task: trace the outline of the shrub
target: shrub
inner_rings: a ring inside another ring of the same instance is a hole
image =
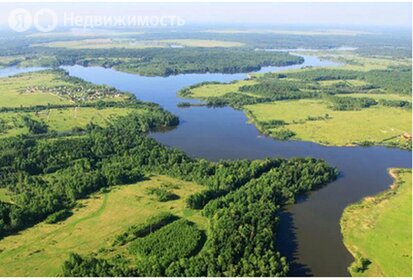
[[[158,215],[150,218],[145,222],[145,223],[133,226],[129,228],[126,232],[122,234],[117,236],[113,245],[123,245],[136,239],[144,237],[161,228],[166,225],[175,221],[180,218],[172,214],[168,213],[162,213]]]
[[[202,233],[197,228],[195,224],[186,220],[181,219],[172,223],[145,237],[132,242],[129,247],[129,251],[134,254],[147,257],[149,259],[156,259],[158,265],[159,265],[165,269],[172,261],[193,255],[199,248],[203,239]]]
[[[156,197],[157,201],[162,202],[179,199],[179,196],[167,189],[162,187],[157,187],[159,188],[149,188],[147,192],[150,195],[152,195]]]
[[[73,214],[70,210],[66,209],[63,209],[50,215],[45,219],[45,223],[50,224],[54,224],[56,223],[64,220],[71,216]]]
[[[296,135],[296,133],[290,130],[283,128],[285,129],[281,129],[277,130],[271,132],[271,136],[277,139],[282,140],[287,140],[291,138]]]

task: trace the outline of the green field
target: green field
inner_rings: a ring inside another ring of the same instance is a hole
[[[47,124],[50,130],[60,132],[65,132],[73,130],[75,128],[85,129],[88,124],[92,123],[101,126],[106,126],[118,117],[125,116],[132,112],[140,113],[144,113],[147,111],[143,109],[121,108],[110,108],[100,109],[94,108],[74,107],[76,108],[56,109],[45,110],[34,113],[22,113],[10,112],[0,113],[0,119],[11,127],[5,133],[0,133],[0,138],[5,137],[28,133],[29,132],[27,128],[22,122],[23,116],[30,116],[33,120],[42,121]]]
[[[351,276],[375,276],[398,277],[412,277],[412,176],[411,169],[392,169],[391,172],[395,178],[395,182],[391,189],[380,194],[374,197],[369,197],[358,203],[347,207],[343,215],[341,222],[341,226],[344,238],[344,242],[346,246],[356,259],[356,262],[350,268]],[[365,266],[361,265],[363,259]]]
[[[411,111],[397,108],[391,108],[378,106],[357,111],[335,111],[329,108],[327,103],[322,100],[300,100],[296,101],[283,101],[245,106],[245,108],[254,121],[263,122],[274,120],[282,120],[287,123],[285,127],[296,133],[296,138],[301,140],[310,141],[327,145],[333,145],[337,146],[350,145],[366,141],[371,141],[375,143],[382,143],[389,139],[394,139],[394,141],[399,141],[400,135],[405,132],[411,133],[412,120],[411,117]],[[324,117],[327,113],[328,119],[316,120],[308,120],[309,117]],[[271,132],[277,129],[270,129]]]
[[[153,176],[148,180],[135,184],[115,187],[108,193],[94,195],[90,198],[79,201],[80,207],[76,208],[73,215],[64,221],[53,225],[41,223],[18,234],[0,239],[0,276],[54,276],[58,274],[63,261],[67,258],[70,252],[85,254],[94,252],[103,247],[108,246],[113,242],[116,235],[124,231],[130,226],[145,222],[148,218],[166,211],[185,218],[193,222],[202,230],[207,229],[207,219],[201,216],[198,211],[185,208],[185,200],[189,195],[202,190],[204,188],[196,184],[174,179],[164,176]],[[178,195],[179,199],[166,202],[158,202],[151,196],[147,194],[148,188],[156,187],[167,183],[179,186],[173,192]]]
[[[256,83],[255,81],[251,80],[243,80],[237,82],[225,84],[206,84],[202,86],[198,87],[195,87],[195,88],[191,90],[191,98],[197,98],[202,99],[210,97],[216,97],[221,96],[229,92],[234,92],[238,91],[241,86],[246,85],[251,85]]]
[[[312,55],[316,55],[322,58],[344,63],[344,65],[336,66],[336,68],[341,68],[351,70],[369,71],[370,70],[379,69],[383,70],[395,66],[402,66],[411,67],[412,60],[408,58],[400,58],[378,57],[364,57],[351,52],[335,51],[333,52],[321,52],[311,53]]]
[[[280,74],[254,74],[247,80],[239,81],[227,84],[209,83],[191,87],[181,92],[184,97],[197,98],[207,102],[211,100],[222,100],[223,104],[231,106],[244,110],[250,119],[258,128],[262,132],[277,138],[284,139],[280,135],[286,131],[290,134],[288,138],[314,142],[325,145],[336,146],[377,144],[409,148],[410,143],[403,135],[412,135],[412,124],[411,111],[408,107],[396,106],[398,100],[407,104],[411,103],[411,95],[407,94],[406,89],[409,85],[405,78],[404,82],[383,85],[382,81],[378,82],[373,75],[367,76],[366,72],[371,70],[380,71],[394,67],[405,67],[410,63],[409,59],[368,58],[352,54],[343,55],[342,52],[338,52],[342,57],[333,52],[338,60],[345,58],[348,64],[330,68],[317,68],[320,72],[310,69],[298,69],[282,72],[282,79],[276,76]],[[357,99],[362,98],[375,101],[379,104],[366,108],[359,108],[338,110],[333,107],[331,96],[339,98]],[[294,94],[294,90],[299,93],[294,97],[284,97],[283,94]],[[280,100],[272,101],[270,100],[280,92]],[[306,97],[299,96],[308,93],[315,95]],[[395,102],[387,106],[383,101]],[[316,77],[317,73],[327,76]],[[282,125],[270,125],[278,122]],[[357,75],[355,79],[349,75]],[[333,75],[342,75],[337,78]],[[256,101],[250,98],[258,98]]]
[[[43,71],[31,72],[16,75],[9,77],[0,78],[0,107],[28,107],[36,105],[63,105],[72,104],[79,101],[89,101],[104,100],[121,101],[125,99],[126,95],[114,90],[109,91],[108,89],[102,86],[93,85],[69,76],[64,72],[60,70],[47,70]]]
[[[72,102],[66,98],[38,90],[26,90],[29,86],[33,87],[46,85],[51,86],[66,86],[70,83],[56,79],[57,76],[51,72],[40,72],[26,73],[10,77],[0,78],[0,107],[14,107],[38,105],[59,104],[71,104]]]
[[[240,47],[244,45],[243,43],[226,41],[191,39],[180,39],[158,40],[145,40],[123,39],[118,39],[101,38],[97,39],[90,39],[71,41],[56,41],[48,43],[38,44],[32,46],[43,46],[57,48],[82,49],[97,49],[120,48],[136,49],[151,48],[166,48],[174,45],[186,47]]]
[[[70,108],[62,110],[60,109],[54,109],[43,111],[37,114],[33,114],[35,119],[42,120],[47,123],[52,130],[61,131],[65,131],[73,129],[75,127],[85,128],[87,124],[91,122],[101,126],[105,126],[117,117],[121,116],[125,116],[133,111],[138,111],[140,110],[125,108],[108,108],[104,109],[90,108]]]
[[[0,124],[7,126],[3,130],[0,125],[0,138],[5,137],[28,133],[28,129],[23,122],[23,117],[27,116],[34,120],[46,123],[50,130],[61,132],[72,130],[74,128],[80,128],[84,129],[91,122],[101,126],[105,126],[117,117],[124,116],[132,112],[139,113],[149,113],[147,109],[141,108],[131,108],[109,107],[105,108],[91,107],[80,107],[80,103],[85,101],[77,101],[83,99],[90,102],[101,101],[125,101],[126,95],[122,93],[110,92],[109,94],[99,87],[90,84],[77,82],[72,81],[61,72],[57,71],[41,71],[37,72],[26,73],[14,76],[0,79],[0,108],[17,108],[13,111],[0,112]],[[78,103],[79,107],[73,107],[49,109],[37,109],[33,111],[24,111],[20,107],[47,106],[69,105],[72,106]],[[87,96],[92,91],[97,92],[96,96]],[[72,87],[74,94],[67,94]],[[66,90],[66,95],[62,93]]]

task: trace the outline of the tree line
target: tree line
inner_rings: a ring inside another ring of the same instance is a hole
[[[199,238],[195,234],[191,241],[185,238],[193,234],[188,233],[183,236],[181,227],[175,229],[171,224],[160,229],[147,237],[129,240],[122,244],[130,247],[132,252],[139,251],[139,258],[131,259],[125,262],[125,258],[121,255],[107,259],[97,258],[91,255],[87,256],[72,255],[65,262],[62,269],[64,276],[164,276],[168,277],[243,276],[265,276],[269,277],[280,276],[286,276],[288,272],[288,264],[285,258],[279,254],[275,242],[280,209],[285,205],[294,202],[297,195],[316,189],[336,178],[338,172],[321,160],[307,158],[303,159],[280,160],[280,164],[224,196],[210,201],[201,212],[209,219],[208,239],[200,252],[196,254],[189,253]],[[169,249],[177,245],[180,249],[170,254],[168,249],[164,248],[167,243]],[[167,239],[163,239],[164,232],[169,232]],[[143,259],[142,256],[151,256]]]
[[[137,49],[119,48],[97,49],[81,49],[38,47],[31,47],[29,55],[15,62],[16,64],[21,63],[36,63],[35,67],[41,61],[41,66],[46,67],[56,67],[64,65],[101,66],[107,68],[114,68],[122,71],[136,73],[146,76],[166,76],[187,73],[235,73],[256,71],[265,66],[282,66],[303,63],[303,58],[289,54],[285,52],[257,52],[250,49],[224,48],[151,48]],[[40,60],[43,57],[52,58],[47,60]]]

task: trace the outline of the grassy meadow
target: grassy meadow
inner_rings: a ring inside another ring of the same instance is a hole
[[[201,216],[198,211],[185,208],[185,200],[189,195],[202,190],[202,186],[164,176],[153,176],[147,180],[129,185],[114,187],[109,192],[96,194],[87,199],[79,201],[79,206],[74,210],[74,214],[66,220],[57,224],[49,224],[41,223],[18,234],[6,237],[0,240],[0,276],[55,276],[60,273],[61,264],[68,256],[70,252],[85,254],[97,251],[101,248],[110,246],[117,234],[127,230],[130,226],[143,223],[149,218],[163,212],[169,212],[185,218],[193,222],[202,230],[207,230],[207,219]],[[180,197],[178,199],[160,203],[152,196],[148,194],[148,189],[161,186],[163,184],[172,184],[178,187],[172,191]]]
[[[0,129],[0,138],[28,133],[28,128],[24,125],[23,117],[29,117],[34,120],[46,123],[50,130],[60,132],[68,131],[74,128],[86,128],[87,124],[92,123],[102,126],[105,126],[117,117],[124,116],[132,112],[143,113],[149,113],[145,108],[127,108],[109,107],[105,108],[91,107],[69,107],[67,108],[60,108],[39,110],[35,112],[27,112],[19,110],[15,111],[0,112],[0,123],[7,127],[4,129]],[[40,105],[74,105],[76,102],[66,95],[58,95],[55,90],[41,90],[41,87],[53,88],[72,87],[74,84],[62,78],[61,73],[50,71],[41,71],[37,72],[26,73],[0,79],[0,107],[5,108],[13,108],[28,107]],[[99,100],[106,101],[121,101],[125,99],[125,95],[119,94],[112,97],[99,97]],[[83,92],[76,92],[77,95],[87,94],[88,90],[87,86],[83,85]]]
[[[396,66],[396,67],[401,66],[411,67],[411,59],[403,58],[395,58],[378,56],[366,57],[355,54],[353,52],[343,51],[336,51],[332,52],[316,52],[311,55],[316,55],[322,58],[330,60],[336,61],[343,64],[339,66],[336,66],[336,68],[351,70],[365,71],[374,70],[384,70]]]
[[[0,119],[6,123],[10,128],[5,132],[0,134],[0,138],[5,137],[14,136],[27,133],[29,132],[27,127],[23,124],[23,117],[28,116],[34,120],[43,122],[47,124],[49,129],[53,131],[62,132],[72,131],[73,129],[78,128],[84,129],[91,123],[104,127],[111,123],[115,119],[118,117],[125,116],[132,112],[145,113],[146,110],[142,109],[122,108],[108,108],[100,109],[94,108],[74,107],[76,108],[54,109],[43,110],[35,113],[24,113],[8,112],[0,113]]]
[[[41,71],[43,72],[36,72],[26,73],[9,77],[0,78],[0,107],[14,107],[39,105],[58,104],[71,104],[72,102],[64,97],[58,96],[48,92],[43,92],[39,90],[29,91],[24,90],[29,86],[34,87],[47,85],[50,86],[68,86],[70,84],[62,80],[56,79],[58,77],[51,72]]]
[[[246,111],[253,121],[266,122],[273,120],[281,120],[286,122],[285,127],[294,132],[297,139],[314,142],[326,145],[342,146],[356,144],[365,141],[370,141],[376,143],[381,143],[391,140],[399,141],[400,135],[405,132],[411,133],[412,120],[411,117],[411,111],[401,109],[378,106],[356,111],[334,111],[328,107],[328,103],[322,100],[298,100],[296,101],[282,101],[271,103],[267,103],[245,106]],[[309,118],[324,118],[327,114],[329,118],[317,120],[309,120]],[[270,133],[278,129],[277,128],[269,129]]]
[[[125,116],[133,111],[137,111],[136,109],[122,108],[107,108],[103,109],[91,108],[87,108],[75,107],[77,108],[59,109],[54,109],[42,111],[37,114],[33,114],[33,118],[44,121],[49,125],[50,129],[57,131],[65,131],[73,129],[75,127],[85,128],[90,122],[101,126],[105,126],[111,122],[115,118],[121,116]]]
[[[207,84],[191,89],[191,93],[190,97],[193,98],[200,99],[204,99],[210,97],[217,97],[222,96],[227,93],[230,92],[237,92],[241,86],[248,85],[252,85],[256,83],[254,80],[243,80],[232,83],[224,84]]]
[[[362,201],[346,208],[341,221],[341,226],[345,244],[356,260],[349,269],[352,276],[375,276],[398,277],[412,277],[412,176],[411,169],[393,169],[389,172],[395,177],[394,185],[388,190],[374,197],[367,197]]]

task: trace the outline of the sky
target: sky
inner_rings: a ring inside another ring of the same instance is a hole
[[[277,25],[319,25],[352,26],[356,25],[365,26],[382,26],[411,27],[412,17],[412,4],[408,2],[400,3],[352,3],[348,2],[332,3],[321,2],[317,3],[280,3],[247,3],[242,3],[114,3],[91,3],[87,4],[79,3],[74,4],[62,3],[45,3],[41,4],[29,3],[0,3],[0,25],[7,25],[10,12],[17,8],[23,8],[28,10],[32,13],[41,8],[51,8],[57,13],[60,22],[65,13],[73,13],[77,15],[103,15],[110,16],[125,15],[148,16],[179,16],[186,20],[186,24],[240,24],[251,25],[255,24],[262,25],[268,24]]]

